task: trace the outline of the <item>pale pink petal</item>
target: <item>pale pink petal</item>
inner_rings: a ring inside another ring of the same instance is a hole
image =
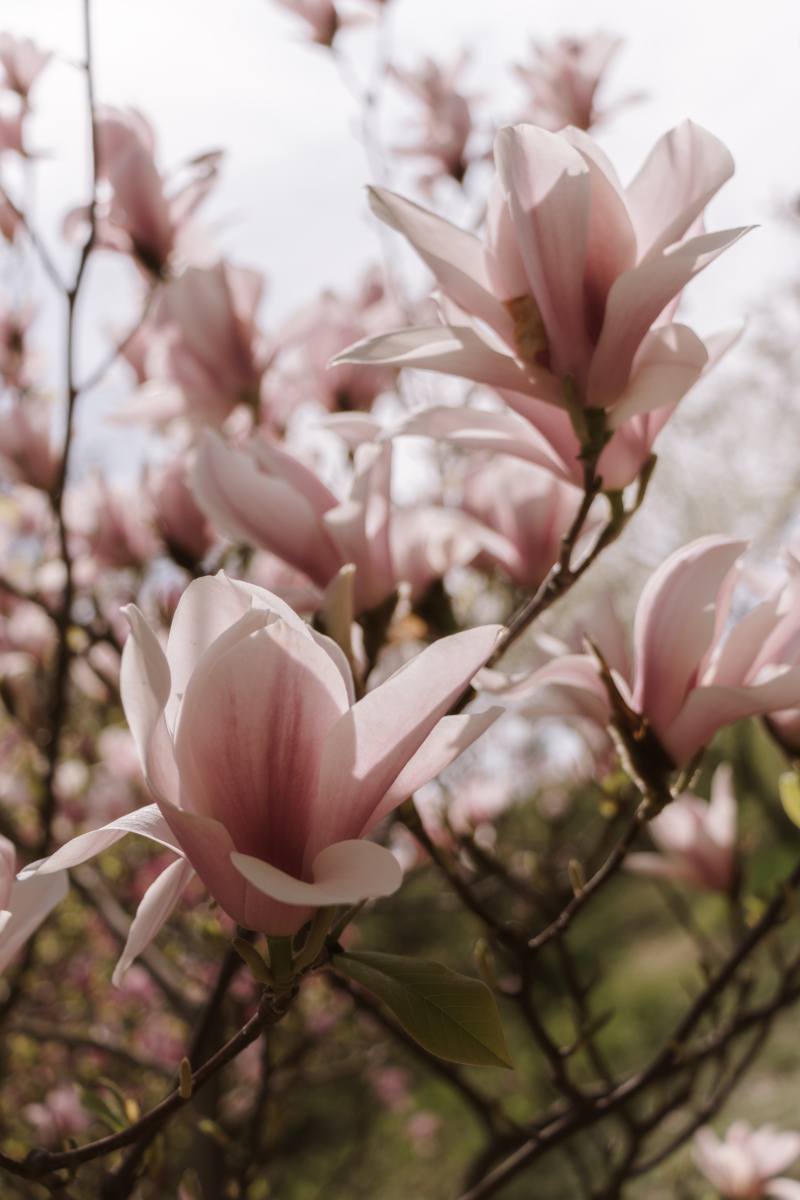
[[[636,231],[639,262],[645,257],[653,257],[683,237],[716,192],[733,174],[734,162],[726,146],[706,130],[690,121],[685,121],[657,142],[641,169],[627,189],[628,208]]]
[[[626,870],[651,877],[668,879],[677,882],[695,884],[697,880],[694,873],[686,862],[678,861],[661,854],[648,852],[636,852],[627,855],[623,864]]]
[[[614,168],[609,159],[589,135],[574,126],[561,131],[559,135],[579,152],[589,169],[591,182],[591,201],[589,234],[584,282],[586,305],[586,318],[590,337],[597,338],[603,322],[606,299],[611,286],[617,277],[634,266],[636,262],[636,239],[623,192]]]
[[[443,290],[465,311],[483,320],[506,340],[510,340],[513,332],[513,321],[492,291],[484,261],[483,246],[479,238],[403,198],[381,188],[369,188],[370,207],[377,217],[405,236],[434,274]]]
[[[20,874],[20,879],[36,875],[49,875],[58,871],[80,865],[108,848],[129,832],[148,838],[180,853],[180,848],[169,826],[162,816],[157,805],[152,804],[125,815],[104,826],[73,838],[50,856],[27,867]]]
[[[700,236],[680,244],[659,258],[626,272],[615,281],[608,295],[604,324],[591,362],[586,392],[587,404],[592,407],[607,408],[614,405],[624,393],[637,351],[648,331],[671,299],[696,275],[747,232],[747,227]]]
[[[720,728],[751,716],[800,706],[800,666],[787,669],[773,680],[759,685],[740,688],[698,687],[691,692],[676,718],[660,735],[660,739],[679,767],[686,765]]]
[[[737,829],[737,804],[733,786],[733,772],[729,763],[721,763],[712,777],[710,801],[706,825],[708,833],[720,847],[731,848],[735,845]]]
[[[13,882],[16,872],[16,851],[12,842],[0,834],[0,910],[7,910]]]
[[[327,844],[359,836],[381,799],[463,689],[493,651],[500,631],[499,626],[484,626],[450,636],[432,644],[344,714],[327,737],[323,751],[320,778],[320,802],[306,856],[306,864]]]
[[[337,498],[322,482],[317,475],[296,458],[277,445],[268,441],[261,435],[252,438],[248,444],[248,449],[261,469],[270,476],[283,480],[306,499],[312,506],[318,518],[337,504]]]
[[[372,841],[348,840],[330,845],[318,854],[312,864],[313,883],[304,882],[287,874],[252,856],[234,852],[230,855],[233,865],[253,886],[267,895],[286,904],[320,907],[341,904],[352,904],[371,897],[391,895],[401,886],[403,875],[402,869],[392,853]]]
[[[69,885],[66,871],[58,871],[54,873],[36,874],[18,880],[13,884],[9,901],[10,917],[6,919],[0,933],[0,972],[4,970],[17,952],[39,926],[53,908],[66,897]]]
[[[236,848],[227,829],[219,821],[182,810],[168,804],[163,804],[163,812],[178,841],[178,851],[184,853],[210,893],[228,915],[242,927],[280,936],[295,933],[313,914],[314,908],[289,906],[268,898],[260,891],[249,884],[230,861]]]
[[[512,356],[494,349],[470,327],[431,326],[398,330],[367,338],[349,347],[333,358],[330,365],[347,362],[392,364],[401,367],[430,370],[464,378],[493,387],[501,387],[517,391],[542,390],[544,400],[553,395],[552,381],[544,370],[523,369]]]
[[[192,487],[199,506],[213,522],[232,537],[268,550],[307,575],[323,588],[343,563],[309,500],[283,479],[268,475],[259,469],[250,454],[230,448],[219,438],[208,435],[200,446],[192,475]]]
[[[362,837],[409,796],[440,773],[491,726],[504,712],[503,708],[496,706],[481,713],[446,716],[441,719],[403,769],[383,797],[362,831]]]
[[[329,656],[310,638],[279,621],[236,642],[221,654],[207,655],[195,671],[186,690],[176,736],[175,755],[184,789],[196,813],[223,821],[237,849],[250,851],[292,874],[301,875],[304,848],[315,819],[321,754],[325,738],[350,706],[341,674]],[[320,802],[326,806],[330,799],[322,792]]]
[[[175,766],[172,745],[165,718],[165,709],[169,699],[171,682],[168,662],[154,633],[136,606],[128,605],[123,611],[131,627],[131,632],[123,649],[120,673],[120,689],[123,706],[145,776],[153,794],[177,801],[180,786]]]
[[[784,1177],[770,1179],[765,1186],[763,1194],[766,1197],[773,1197],[777,1200],[800,1200],[800,1182]]]
[[[697,668],[712,639],[715,626],[715,601],[722,581],[736,559],[746,547],[746,543],[718,537],[704,537],[672,554],[651,577],[643,590],[636,613],[634,631],[636,679],[632,706],[649,719],[657,734],[661,735],[678,714],[690,688],[695,685]]]
[[[780,597],[776,596],[759,604],[736,623],[725,635],[717,655],[707,670],[698,673],[705,686],[743,686],[755,668],[763,648],[778,619],[777,612]],[[738,582],[740,576],[737,571],[732,583]]]
[[[182,857],[165,869],[148,888],[140,903],[130,929],[124,949],[112,976],[112,983],[119,988],[124,974],[135,959],[150,943],[166,920],[194,874],[194,867]]]
[[[442,407],[438,406],[411,414],[398,425],[394,436],[407,435],[428,436],[447,441],[465,450],[488,450],[498,453],[510,454],[543,467],[565,481],[573,482],[571,472],[541,433],[529,423],[512,413],[492,412],[478,409]]]
[[[572,375],[582,392],[592,348],[585,327],[583,283],[589,236],[591,195],[590,172],[583,158],[562,138],[537,127],[524,125],[502,129],[495,138],[495,160],[504,187],[533,298],[541,314],[548,339],[552,372],[558,376]]]
[[[628,385],[611,411],[608,427],[615,429],[635,416],[668,406],[673,407],[692,387],[703,372],[708,356],[704,343],[687,326],[672,324],[650,330],[645,336],[637,353]]]
[[[496,174],[490,188],[485,224],[485,260],[487,276],[493,291],[498,298],[508,301],[528,294],[530,286],[520,252],[515,230],[500,178]],[[513,323],[511,321],[506,341],[513,346]]]

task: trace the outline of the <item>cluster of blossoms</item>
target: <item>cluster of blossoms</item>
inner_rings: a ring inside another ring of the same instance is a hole
[[[370,190],[373,215],[403,236],[433,275],[433,295],[406,302],[391,274],[375,267],[352,293],[327,291],[268,334],[261,326],[262,275],[223,259],[198,214],[220,171],[221,155],[208,152],[169,172],[158,167],[152,126],[136,110],[94,109],[96,194],[63,221],[64,238],[88,254],[124,255],[135,267],[142,319],[113,349],[136,385],[112,420],[148,430],[152,452],[138,490],[123,492],[101,472],[77,479],[71,452],[73,408],[89,388],[69,371],[67,437],[57,444],[39,365],[27,344],[33,306],[0,309],[0,471],[4,503],[0,510],[0,739],[5,806],[0,843],[0,971],[68,894],[69,874],[131,834],[150,841],[129,881],[133,908],[113,984],[136,990],[136,966],[180,901],[196,913],[207,893],[224,928],[268,937],[270,966],[241,938],[254,978],[283,994],[316,962],[335,909],[393,895],[422,854],[398,840],[393,814],[502,720],[523,723],[525,779],[541,770],[529,742],[540,718],[564,720],[586,740],[581,772],[603,788],[620,765],[635,787],[651,850],[623,846],[614,866],[740,899],[744,866],[731,767],[716,768],[708,801],[688,789],[712,737],[737,720],[760,715],[782,750],[800,756],[800,561],[785,553],[783,579],[744,613],[743,542],[711,535],[675,551],[648,580],[634,618],[632,657],[611,603],[601,603],[568,643],[521,638],[528,625],[567,590],[634,516],[654,466],[654,443],[680,402],[739,336],[728,330],[703,341],[676,317],[683,288],[749,230],[705,231],[703,209],[734,171],[731,155],[713,134],[687,121],[661,138],[627,187],[588,130],[599,120],[595,94],[618,42],[602,36],[561,42],[518,73],[530,94],[524,122],[501,127],[489,153],[458,81],[468,62],[387,73],[424,108],[422,139],[394,151],[431,168],[417,183],[429,200],[443,177],[463,186],[474,162],[495,163],[482,232],[467,231],[385,187]],[[722,1147],[707,1129],[696,1135],[695,1160],[727,1200],[800,1195],[800,1185],[773,1176],[797,1156],[796,1136],[736,1124]],[[453,851],[494,863],[492,823],[512,799],[508,781],[468,767],[460,795],[432,832],[406,803],[404,822],[463,890]],[[0,35],[6,89],[17,97],[15,116],[0,118],[0,154],[24,155],[28,92],[50,56]],[[468,381],[467,400],[413,407],[400,381],[406,367]],[[314,41],[328,48],[351,19],[329,3],[279,1],[305,20]],[[410,437],[423,438],[430,487],[423,503],[399,503]],[[14,255],[37,249],[24,208],[0,192],[0,227]],[[65,1129],[74,1116],[74,1092],[54,1089],[30,1120]],[[498,980],[484,957],[485,977],[509,997],[529,986],[516,975]],[[438,1125],[420,1112],[408,1136],[430,1146]],[[372,1086],[392,1096],[398,1077],[376,1068]],[[589,894],[570,858],[571,905]],[[130,733],[107,718],[118,704]],[[521,942],[503,926],[505,950]]]

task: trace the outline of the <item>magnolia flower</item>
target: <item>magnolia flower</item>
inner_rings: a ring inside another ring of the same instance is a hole
[[[586,38],[562,38],[549,48],[534,44],[535,61],[532,66],[515,65],[515,72],[529,93],[529,100],[522,120],[555,132],[569,125],[587,131],[603,117],[595,107],[595,94],[611,59],[622,44],[622,39],[599,32]]]
[[[550,473],[520,459],[497,455],[488,462],[473,465],[466,475],[461,505],[464,510],[503,536],[516,550],[516,561],[506,561],[486,550],[475,563],[480,567],[486,561],[501,566],[518,585],[532,590],[538,588],[558,559],[564,537],[577,515],[583,497],[578,489],[557,479]]]
[[[395,368],[380,366],[366,368],[344,364],[328,369],[328,362],[337,353],[360,338],[392,328],[402,319],[402,312],[387,294],[380,270],[374,269],[366,274],[358,295],[354,299],[327,290],[313,303],[300,309],[285,323],[277,338],[278,358],[277,370],[266,376],[263,397],[266,416],[278,425],[285,423],[288,410],[303,401],[314,401],[330,411],[369,410],[377,396],[394,388],[397,372]]]
[[[19,95],[23,101],[27,103],[29,91],[41,71],[52,57],[52,52],[41,51],[31,39],[15,39],[9,32],[2,32],[0,36],[0,59],[4,72],[3,86]]]
[[[42,398],[28,398],[0,417],[0,471],[15,481],[48,492],[53,490],[60,474],[61,460],[60,449],[53,446],[50,434],[50,405]]]
[[[331,47],[334,37],[340,26],[340,18],[332,0],[275,0],[281,6],[291,11],[304,20],[309,27],[312,35],[312,40],[321,45]]]
[[[632,680],[628,672],[619,634],[596,638],[623,703],[644,719],[675,766],[686,766],[720,728],[744,718],[800,705],[800,668],[791,654],[800,629],[800,605],[796,601],[796,587],[788,587],[755,607],[729,630],[732,596],[741,572],[736,562],[747,543],[715,536],[698,539],[671,555],[652,576],[642,592],[635,616],[634,633],[635,663]],[[566,654],[526,677],[511,679],[491,672],[482,676],[485,688],[525,702],[540,688],[555,689],[549,712],[582,716],[606,726],[613,716],[609,693],[592,656]]]
[[[95,122],[98,150],[98,176],[112,186],[111,200],[96,211],[96,246],[131,254],[146,272],[158,275],[163,273],[171,256],[177,251],[190,261],[205,248],[193,220],[194,212],[214,183],[219,155],[204,155],[189,164],[189,180],[184,186],[168,195],[154,160],[154,137],[150,125],[140,113],[101,106],[96,113]],[[64,233],[68,240],[80,240],[89,210],[83,207],[70,212],[64,223]]]
[[[192,567],[204,559],[215,540],[215,534],[205,516],[198,507],[188,483],[189,463],[186,456],[178,456],[166,467],[148,478],[146,488],[156,528],[172,556],[182,565]]]
[[[624,866],[629,870],[723,892],[730,892],[735,878],[736,802],[732,784],[732,772],[729,764],[722,764],[715,773],[711,785],[711,800],[707,802],[689,793],[680,795],[649,823],[648,830],[660,853],[634,853],[627,856]]]
[[[623,189],[609,160],[586,133],[571,127],[556,134],[526,125],[501,130],[494,145],[498,172],[491,191],[483,241],[383,188],[371,190],[373,212],[404,235],[435,274],[450,324],[401,330],[361,342],[333,360],[423,368],[459,376],[493,387],[534,426],[543,406],[567,409],[583,443],[590,439],[585,411],[600,410],[606,431],[617,429],[635,416],[674,406],[696,381],[709,361],[709,350],[687,326],[671,322],[682,287],[747,231],[743,228],[712,234],[700,233],[702,209],[734,169],[731,156],[719,140],[688,121],[661,139],[632,183]]]
[[[697,1166],[719,1191],[724,1200],[759,1200],[763,1197],[774,1197],[778,1200],[800,1200],[800,1182],[775,1175],[795,1160],[800,1152],[800,1134],[796,1132],[781,1132],[773,1125],[765,1125],[754,1131],[747,1121],[737,1121],[729,1128],[724,1142],[720,1142],[710,1127],[706,1126],[698,1130],[693,1140],[692,1155]]]
[[[162,427],[183,416],[197,425],[221,426],[239,403],[257,409],[261,377],[269,359],[265,344],[255,319],[263,288],[262,274],[221,262],[208,269],[188,268],[180,277],[169,281],[159,294],[150,323],[127,350],[126,357],[144,386],[115,414],[117,422],[137,421]]]
[[[465,148],[472,130],[472,122],[468,100],[456,88],[456,81],[469,57],[463,53],[454,66],[444,72],[431,58],[426,58],[416,71],[408,71],[393,67],[392,74],[406,89],[425,105],[424,135],[417,144],[393,148],[395,153],[432,159],[439,163],[437,174],[424,177],[423,184],[428,185],[439,175],[448,175],[461,183],[468,165],[465,156]]]
[[[39,926],[52,909],[66,896],[68,889],[67,873],[62,869],[47,875],[14,881],[16,854],[13,844],[0,834],[0,972],[6,968],[17,952]]]
[[[393,893],[401,882],[401,872],[391,852],[363,838],[385,815],[446,766],[498,717],[499,708],[476,715],[446,716],[449,707],[494,649],[500,627],[485,626],[441,639],[356,704],[347,660],[334,642],[310,629],[286,604],[256,586],[220,575],[191,582],[178,605],[165,652],[135,605],[126,610],[132,630],[123,653],[121,684],[123,705],[151,791],[159,802],[73,840],[29,871],[41,873],[74,865],[108,846],[128,830],[141,833],[175,849],[180,856],[151,886],[141,905],[116,977],[157,931],[195,869],[215,899],[238,924],[273,935],[294,934],[318,908]]]
[[[459,511],[433,507],[393,511],[391,505],[391,444],[373,441],[381,428],[367,416],[343,418],[331,425],[347,437],[354,449],[354,474],[350,499],[341,504],[310,470],[285,451],[259,437],[252,439],[245,450],[235,450],[217,436],[206,432],[200,445],[192,477],[197,502],[215,524],[233,538],[269,551],[308,575],[318,587],[325,588],[346,563],[356,565],[354,608],[356,614],[375,608],[392,594],[402,580],[410,583],[416,596],[451,566],[468,564],[485,547],[516,560],[517,554],[508,541]]]

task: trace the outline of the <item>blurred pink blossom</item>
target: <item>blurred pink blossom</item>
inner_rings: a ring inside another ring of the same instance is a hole
[[[624,865],[628,870],[722,892],[730,892],[735,879],[735,854],[737,810],[730,765],[722,764],[715,773],[711,785],[711,800],[707,802],[689,793],[679,796],[649,823],[648,830],[660,853],[634,853],[627,856]]]
[[[39,74],[52,57],[52,52],[41,51],[30,38],[15,39],[9,32],[1,32],[0,37],[0,59],[4,72],[1,86],[16,93],[27,103],[29,91]]]
[[[294,13],[305,21],[310,30],[313,40],[323,46],[330,47],[340,24],[340,19],[335,6],[332,0],[275,0],[278,4]]]
[[[533,45],[534,60],[531,66],[515,65],[515,71],[530,96],[520,119],[554,132],[571,125],[587,131],[606,115],[595,108],[595,95],[610,61],[621,45],[623,40],[599,32],[584,38],[562,38],[549,47]]]
[[[39,489],[49,493],[53,491],[60,475],[61,459],[60,448],[54,444],[51,434],[51,405],[42,397],[30,397],[14,404],[10,411],[0,415],[0,471],[15,482]]]
[[[719,1192],[724,1200],[759,1200],[763,1197],[774,1197],[778,1200],[800,1200],[800,1182],[777,1176],[779,1172],[791,1164],[800,1153],[800,1134],[796,1132],[781,1132],[773,1125],[765,1125],[754,1131],[747,1121],[736,1121],[731,1125],[723,1143],[719,1140],[710,1127],[706,1126],[698,1130],[693,1140],[692,1155],[697,1166]]]
[[[472,131],[472,121],[468,99],[456,89],[457,78],[466,65],[469,57],[465,52],[449,70],[444,70],[430,58],[425,58],[418,68],[414,71],[392,67],[392,75],[425,106],[424,131],[421,140],[414,144],[392,147],[395,153],[434,160],[438,165],[435,173],[424,177],[423,186],[427,188],[438,175],[448,175],[458,182],[463,180],[468,164],[465,154],[468,140]]]
[[[92,1119],[83,1109],[77,1087],[73,1084],[65,1084],[46,1093],[43,1103],[27,1104],[22,1111],[22,1115],[37,1128],[38,1137],[44,1145],[51,1146],[61,1145],[64,1140],[87,1130],[92,1123]]]
[[[146,482],[146,494],[152,508],[154,521],[157,531],[175,560],[190,569],[205,558],[217,538],[205,516],[198,507],[188,483],[190,462],[184,454],[175,458],[164,468],[150,475]]]

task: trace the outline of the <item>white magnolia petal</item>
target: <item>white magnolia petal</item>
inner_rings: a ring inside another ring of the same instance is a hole
[[[55,874],[20,878],[12,886],[10,901],[10,913],[3,923],[0,939],[0,971],[4,970],[19,949],[38,927],[53,908],[65,898],[69,885],[66,871],[60,871]]]
[[[185,858],[180,858],[164,870],[148,888],[140,903],[130,929],[124,949],[112,976],[114,986],[120,986],[124,974],[135,959],[149,944],[161,928],[182,893],[194,874],[194,869]]]
[[[256,858],[236,852],[231,853],[231,862],[252,885],[272,898],[288,904],[322,906],[344,903],[355,903],[370,897],[391,895],[402,884],[402,869],[389,851],[374,843],[361,840],[347,840],[327,847],[317,855],[312,866],[315,882],[309,883],[299,880]]]
[[[149,838],[181,854],[181,848],[156,805],[152,804],[125,815],[102,827],[78,836],[64,845],[47,858],[32,864],[20,873],[19,879],[37,875],[51,874],[60,870],[77,866],[100,853],[130,832]]]

